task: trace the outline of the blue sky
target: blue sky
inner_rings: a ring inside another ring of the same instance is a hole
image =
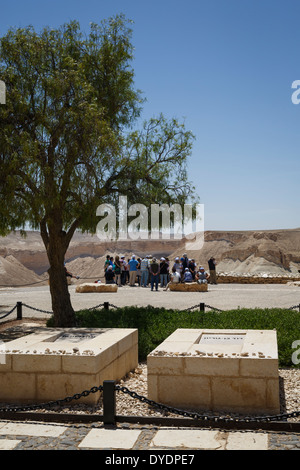
[[[292,103],[292,82],[300,79],[300,59],[299,55],[300,33],[300,0],[153,0],[149,2],[141,0],[9,0],[0,0],[0,36],[11,26],[19,27],[31,24],[38,30],[47,25],[55,27],[73,19],[79,20],[83,30],[89,31],[89,22],[97,22],[121,12],[134,21],[132,38],[135,49],[134,67],[136,87],[142,90],[146,99],[141,121],[162,113],[168,118],[177,117],[197,136],[189,164],[189,175],[205,208],[205,230],[262,230],[300,227],[300,157],[299,152],[300,106]]]

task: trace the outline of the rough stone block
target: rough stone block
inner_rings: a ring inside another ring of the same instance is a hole
[[[99,292],[97,293],[106,292],[112,293],[118,291],[118,286],[115,284],[107,284],[89,283],[85,283],[77,286],[75,291],[78,293],[86,293]]]
[[[170,283],[169,286],[170,291],[190,292],[207,292],[208,290],[208,284],[199,284],[196,282],[192,282],[194,283]]]

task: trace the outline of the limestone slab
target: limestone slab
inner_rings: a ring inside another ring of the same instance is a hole
[[[7,439],[0,439],[0,451],[12,450],[21,442],[22,442],[21,440]]]
[[[157,401],[178,407],[199,409],[203,410],[244,412],[249,413],[278,413],[280,409],[277,337],[275,330],[178,329],[148,355],[147,361],[148,379],[148,397]]]
[[[151,441],[151,447],[167,448],[207,450],[224,450],[226,444],[226,440],[223,435],[223,434],[218,431],[210,430],[188,430],[190,429],[178,430],[167,429],[165,430],[159,430]]]
[[[268,450],[268,433],[236,432],[232,432],[228,434],[226,450]]]
[[[127,450],[132,449],[136,442],[141,432],[140,430],[120,429],[92,429],[87,435],[79,445],[79,448],[94,449],[104,449]]]
[[[61,436],[68,428],[64,426],[56,425],[51,425],[31,423],[24,423],[12,422],[6,424],[0,428],[0,435],[13,435],[18,436],[20,435],[36,437],[49,437],[53,438]]]
[[[118,329],[110,328],[106,329],[82,328],[38,328],[34,333],[10,342],[6,343],[6,363],[0,366],[0,400],[8,402],[30,403],[60,399],[77,394],[96,386],[102,385],[104,380],[119,380],[138,365],[138,333],[136,329]],[[88,403],[95,403],[99,400],[100,392],[81,397],[80,401]]]

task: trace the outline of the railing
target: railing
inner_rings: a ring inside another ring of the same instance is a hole
[[[300,415],[300,411],[295,411],[287,413],[268,415],[232,417],[227,414],[227,416],[207,414],[202,414],[195,411],[191,411],[180,409],[164,404],[156,402],[131,390],[124,386],[117,385],[115,381],[107,380],[103,384],[65,398],[51,401],[45,403],[17,406],[7,406],[0,408],[0,419],[13,419],[18,420],[22,419],[31,420],[42,420],[51,421],[55,416],[55,422],[91,422],[100,421],[107,425],[114,425],[119,422],[181,426],[220,427],[224,429],[251,429],[289,431],[300,432],[300,422],[289,422],[288,419],[296,418]],[[145,403],[159,412],[168,413],[181,416],[182,418],[163,417],[151,416],[120,416],[116,414],[116,392],[120,392],[129,395],[133,398]],[[43,410],[67,404],[73,401],[87,396],[92,393],[97,393],[102,392],[103,414],[81,414],[41,412],[34,413],[34,411]]]
[[[15,306],[9,311],[0,316],[0,320],[4,319],[10,315],[17,309],[17,320],[22,320],[23,316],[23,307],[42,313],[46,314],[53,315],[53,312],[34,307],[26,304],[22,302],[17,302]],[[199,309],[200,312],[205,312],[206,308],[216,312],[223,312],[225,311],[210,305],[205,303],[201,303],[192,306],[185,309],[179,309],[183,312],[186,312],[194,310]],[[110,307],[111,308],[117,309],[122,307],[115,306],[114,304],[108,302],[104,302],[93,307],[88,308],[84,310],[96,310],[102,308],[108,311]],[[300,313],[300,304],[285,308],[287,310],[293,310],[297,309]]]

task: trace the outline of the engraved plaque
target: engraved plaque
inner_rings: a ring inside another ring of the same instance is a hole
[[[245,335],[243,334],[227,334],[205,333],[201,336],[199,344],[219,344],[226,345],[226,344],[230,345],[235,344],[235,345],[243,343]]]

